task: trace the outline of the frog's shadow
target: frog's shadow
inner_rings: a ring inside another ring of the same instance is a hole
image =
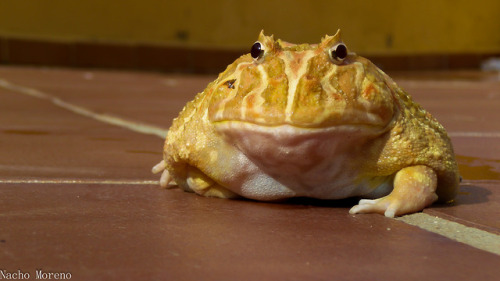
[[[489,201],[488,197],[493,193],[486,188],[476,185],[461,184],[457,197],[452,203],[436,203],[431,206],[434,208],[444,208],[452,206],[469,205],[484,203]],[[281,205],[282,204],[286,205],[305,206],[327,207],[334,208],[349,208],[357,204],[362,197],[354,197],[343,199],[330,200],[318,199],[303,197],[298,197],[277,201],[271,201],[272,203]]]
[[[297,197],[281,200],[275,201],[271,201],[271,203],[281,205],[309,206],[321,207],[336,208],[350,208],[355,205],[359,202],[360,198],[356,197],[347,198],[343,199],[329,199],[331,200],[323,199],[318,199],[306,197]]]
[[[451,206],[467,205],[471,205],[483,203],[490,201],[488,198],[492,193],[490,190],[484,187],[476,185],[460,184],[459,191],[455,199],[452,203],[439,203],[433,204],[433,208],[445,208]]]

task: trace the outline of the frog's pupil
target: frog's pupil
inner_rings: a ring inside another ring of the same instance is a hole
[[[262,54],[263,52],[261,43],[257,42],[252,46],[251,51],[251,56],[255,59],[259,58]]]
[[[332,57],[336,59],[345,59],[347,56],[347,49],[345,45],[341,44],[340,44],[333,50],[332,51]]]

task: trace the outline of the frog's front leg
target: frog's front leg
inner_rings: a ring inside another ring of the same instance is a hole
[[[359,204],[351,208],[349,213],[353,214],[362,213],[379,213],[384,214],[387,218],[420,211],[434,202],[438,197],[435,192],[437,187],[437,175],[432,169],[426,166],[420,165],[404,168],[396,173],[394,180],[394,190],[388,195],[379,199],[369,200],[364,199],[360,200]]]
[[[222,186],[198,169],[192,166],[188,166],[186,176],[186,183],[188,187],[188,191],[192,191],[198,194],[206,197],[210,197],[227,198],[231,199],[240,197],[239,195]]]
[[[186,170],[186,181],[180,182],[180,186],[187,191],[195,192],[200,195],[208,197],[231,198],[237,198],[241,196],[223,187],[217,183],[198,169],[194,167],[187,165]],[[152,168],[152,172],[156,174],[157,173],[162,172],[160,182],[160,186],[166,188],[169,184],[173,185],[177,184],[166,168],[168,164],[163,160]]]

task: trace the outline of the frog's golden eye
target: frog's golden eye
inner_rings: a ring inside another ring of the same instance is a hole
[[[332,47],[329,54],[331,59],[335,62],[341,62],[347,57],[348,53],[348,51],[346,45],[342,43],[340,43]]]
[[[257,42],[254,43],[251,49],[251,56],[256,60],[260,58],[264,55],[264,49],[261,43],[257,41]]]

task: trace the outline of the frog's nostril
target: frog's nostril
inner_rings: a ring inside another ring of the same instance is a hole
[[[228,80],[224,82],[224,86],[225,85],[230,89],[234,89],[235,87],[234,85],[236,81],[236,79],[230,79],[232,80]]]

